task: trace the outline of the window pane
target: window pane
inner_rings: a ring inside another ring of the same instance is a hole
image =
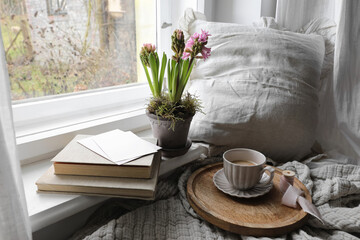
[[[38,0],[0,0],[1,28],[5,48],[13,100],[23,99],[81,91],[138,82],[143,77],[137,57],[143,42],[155,42],[156,36],[156,11],[155,0]]]

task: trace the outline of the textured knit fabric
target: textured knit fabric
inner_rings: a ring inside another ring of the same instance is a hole
[[[97,228],[92,234],[85,237],[84,233],[88,234],[86,228],[77,233],[73,239],[148,239],[256,239],[258,238],[237,235],[220,229],[201,219],[190,206],[186,198],[186,185],[188,177],[201,166],[222,160],[219,158],[215,158],[200,162],[194,163],[185,170],[178,179],[178,174],[171,175],[159,183],[157,194],[157,200],[142,207],[137,208]],[[331,156],[320,155],[302,162],[293,161],[278,167],[295,171],[297,176],[311,192],[314,204],[318,207],[324,221],[324,225],[312,217],[301,229],[275,239],[357,239],[360,235],[360,166],[341,164],[335,164]],[[135,204],[131,200],[118,200],[127,202]],[[138,207],[147,203],[139,201]],[[347,162],[343,159],[337,159],[338,162]],[[97,213],[93,218],[101,216]]]

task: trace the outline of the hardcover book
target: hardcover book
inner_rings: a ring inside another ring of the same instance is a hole
[[[161,155],[158,151],[153,158],[152,177],[148,179],[141,179],[131,178],[86,176],[64,175],[55,174],[54,166],[52,166],[40,177],[36,183],[38,188],[38,192],[63,193],[81,194],[128,198],[149,199],[154,199],[161,158]]]

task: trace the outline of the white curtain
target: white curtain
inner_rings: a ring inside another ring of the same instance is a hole
[[[12,116],[9,82],[9,78],[5,59],[4,48],[0,30],[0,239],[7,239],[22,240],[31,239],[31,229],[26,204],[19,161],[17,160],[16,153],[16,147]]]
[[[276,19],[282,26],[293,31],[296,31],[315,18],[319,18],[324,17],[336,20],[337,16],[337,10],[339,6],[340,0],[278,0],[277,2]]]
[[[334,57],[331,59],[332,71],[323,81],[320,98],[320,111],[318,131],[318,140],[325,151],[333,150],[337,150],[350,157],[353,162],[360,165],[360,1],[356,0],[277,0],[277,6],[276,19],[279,24],[291,30],[295,31],[299,30],[303,27],[310,21],[316,18],[328,18],[333,20],[337,23]],[[329,29],[324,28],[319,31],[325,32]]]

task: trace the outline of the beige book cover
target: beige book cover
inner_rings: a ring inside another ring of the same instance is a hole
[[[72,141],[51,160],[54,164],[54,168],[55,174],[75,175],[92,176],[122,177],[135,178],[150,178],[151,176],[154,153],[129,162],[122,165],[118,165],[83,146],[79,143],[77,141],[84,138],[89,137],[89,135],[77,135]]]
[[[89,195],[93,195],[128,198],[150,199],[154,198],[161,158],[161,154],[157,152],[154,156],[154,160],[152,177],[148,179],[125,178],[113,177],[80,176],[64,175],[56,175],[54,171],[54,167],[52,166],[40,177],[36,183],[39,192],[56,193],[71,193]]]

